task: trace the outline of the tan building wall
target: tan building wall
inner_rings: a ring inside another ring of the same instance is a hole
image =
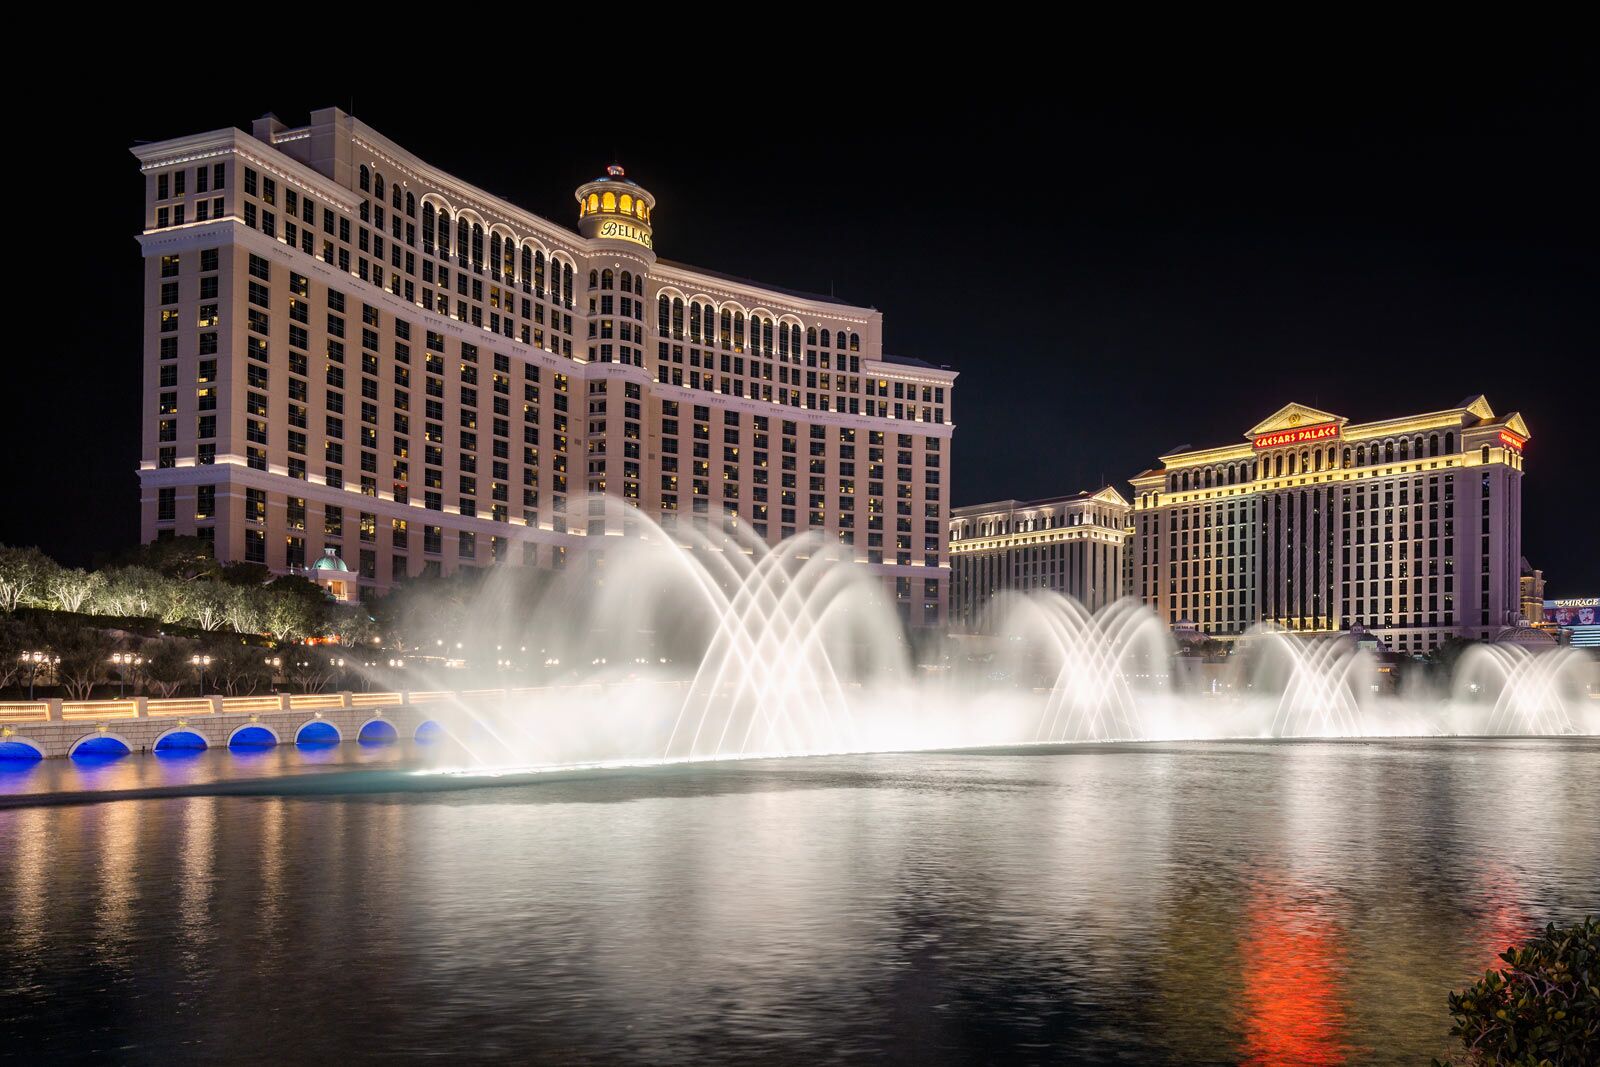
[[[653,245],[654,198],[617,170],[578,190],[579,233],[545,221],[433,168],[350,116],[329,108],[296,130],[273,120],[136,148],[145,179],[146,343],[141,507],[144,538],[194,533],[214,539],[218,556],[293,572],[334,547],[370,592],[407,575],[503,562],[556,567],[607,527],[581,503],[591,491],[627,500],[666,523],[745,524],[770,543],[811,528],[841,542],[887,581],[909,622],[937,626],[946,600],[948,495],[955,372],[883,354],[881,311],[738,280],[657,258]]]
[[[951,583],[950,622],[953,629],[974,633],[988,628],[985,608],[997,594],[1008,591],[1051,590],[1073,598],[1093,612],[1122,597],[1125,589],[1125,552],[1130,504],[1112,487],[1094,493],[1082,492],[1075,496],[1026,502],[1011,500],[953,508],[950,519]]]
[[[1301,631],[1344,631],[1359,622],[1401,651],[1423,652],[1452,636],[1490,638],[1519,614],[1522,451],[1529,433],[1519,414],[1497,416],[1481,395],[1439,412],[1366,423],[1291,403],[1248,432],[1244,443],[1208,449],[1182,448],[1162,457],[1162,466],[1135,476],[1131,573],[1134,588],[1168,625],[1191,621],[1203,634],[1238,635],[1259,621]]]

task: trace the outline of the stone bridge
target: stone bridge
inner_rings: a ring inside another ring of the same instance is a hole
[[[432,715],[459,698],[505,697],[507,690],[487,690],[464,693],[416,692],[289,694],[237,697],[214,696],[165,700],[142,697],[94,701],[50,700],[0,703],[0,758],[27,759],[148,752],[172,749],[263,746],[309,742],[325,743],[423,737],[440,728]]]

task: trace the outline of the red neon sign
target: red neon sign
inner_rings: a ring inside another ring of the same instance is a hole
[[[1526,444],[1526,439],[1508,430],[1502,430],[1499,434],[1499,440],[1504,444],[1516,451],[1521,452]]]
[[[1308,427],[1285,430],[1257,436],[1254,440],[1254,448],[1260,449],[1319,441],[1339,437],[1341,428],[1339,423],[1333,422]]]

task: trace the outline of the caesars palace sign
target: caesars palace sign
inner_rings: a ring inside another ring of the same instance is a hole
[[[1330,422],[1307,427],[1297,427],[1256,436],[1253,442],[1254,449],[1260,449],[1322,441],[1340,437],[1340,423]]]

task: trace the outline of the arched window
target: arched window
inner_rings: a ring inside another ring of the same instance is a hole
[[[359,167],[359,188],[363,191],[370,191],[371,187],[371,181],[369,169],[364,163]]]
[[[612,269],[608,268],[601,271],[600,280],[600,287],[602,291],[611,290],[614,288],[615,275]]]
[[[843,351],[846,347],[846,334],[842,331],[838,331],[836,334],[836,343],[835,347]]]
[[[849,340],[849,350],[852,352],[859,352],[860,341],[858,334],[852,333]]]
[[[1481,455],[1482,463],[1487,464],[1490,462],[1491,454],[1491,450],[1489,445],[1484,445],[1481,450]]]
[[[646,218],[646,202],[642,199],[635,200],[635,215],[642,220]]]
[[[603,194],[602,201],[602,210],[606,212],[614,212],[616,209],[616,200],[615,196],[612,192],[608,191]]]
[[[373,179],[373,190],[374,198],[381,203],[385,194],[385,185],[381,174],[376,174]]]
[[[593,269],[590,271],[588,288],[595,289],[599,287],[599,275],[598,271]]]
[[[525,245],[521,249],[521,281],[525,291],[534,280],[534,259],[532,247]]]
[[[619,204],[619,209],[621,213],[628,214],[632,212],[633,203],[633,199],[630,194],[625,193],[620,197]]]
[[[438,234],[439,252],[441,256],[448,257],[451,249],[451,219],[448,211],[441,211],[439,215],[438,228]]]
[[[534,256],[534,283],[538,295],[543,297],[545,288],[545,258],[542,250],[536,250]]]
[[[815,347],[817,343],[817,331],[815,327],[807,327],[806,336],[806,344]]]
[[[435,223],[435,212],[432,203],[424,203],[422,221],[423,245],[425,254],[433,254],[435,247],[434,227]]]
[[[458,256],[465,258],[470,247],[471,239],[471,225],[464,219],[458,217],[456,226],[457,234],[456,246]]]
[[[620,288],[625,292],[632,292],[632,274],[628,271],[622,271],[620,278]]]
[[[482,271],[484,248],[484,233],[481,225],[475,223],[472,228],[472,243],[471,254],[473,269],[477,271]]]
[[[593,213],[599,209],[599,198],[597,194],[591,193],[588,198],[587,203],[587,208],[588,212]]]
[[[1446,432],[1444,444],[1446,454],[1455,454],[1455,440],[1453,432]]]
[[[671,304],[667,296],[663,293],[658,298],[658,322],[657,329],[664,336],[670,332],[670,318]]]
[[[405,196],[405,212],[408,217],[415,217],[416,213],[415,198],[413,193],[407,192]]]

